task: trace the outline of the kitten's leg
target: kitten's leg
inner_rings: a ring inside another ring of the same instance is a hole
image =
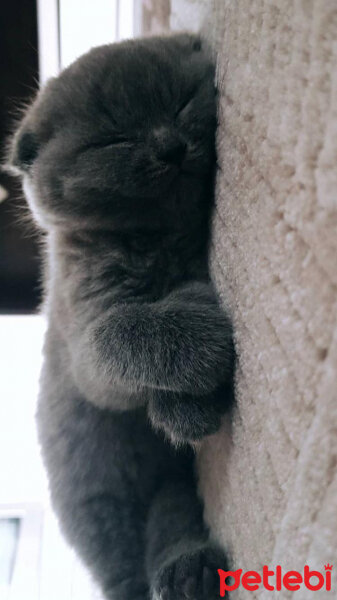
[[[66,511],[61,520],[66,537],[75,547],[77,551],[102,589],[104,596],[107,600],[149,600],[149,590],[144,565],[144,531],[146,519],[146,514],[143,508],[138,503],[126,498],[118,499],[109,493],[97,495],[80,504],[66,507]]]
[[[137,392],[144,388],[159,389],[195,395],[206,395],[231,378],[233,367],[233,351],[232,332],[229,320],[220,308],[210,286],[194,283],[183,287],[158,302],[142,303],[111,304],[103,313],[100,306],[95,312],[95,303],[86,315],[86,306],[80,306],[78,315],[74,315],[69,333],[69,342],[72,358],[71,364],[76,383],[85,396],[98,404],[100,397],[104,398],[104,407],[108,407],[105,400],[114,385],[119,384]]]
[[[214,600],[219,597],[219,580],[217,572],[219,568],[226,569],[226,560],[224,552],[208,541],[208,533],[203,523],[203,507],[197,496],[193,482],[173,481],[164,485],[153,501],[149,514],[147,530],[147,552],[146,559],[147,569],[153,600]]]
[[[221,422],[221,417],[230,406],[232,401],[233,395],[232,385],[228,384],[227,386],[223,385],[215,391],[207,395],[201,396],[192,396],[189,394],[177,393],[161,390],[152,390],[148,407],[148,414],[151,421],[156,429],[162,429],[170,439],[174,443],[188,442],[192,443],[197,441],[208,435],[215,433],[219,429]]]

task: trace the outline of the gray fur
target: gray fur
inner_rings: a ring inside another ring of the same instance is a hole
[[[224,555],[210,544],[202,518],[202,505],[197,496],[191,444],[216,431],[229,400],[233,355],[231,328],[228,318],[220,309],[208,276],[207,259],[208,232],[213,188],[215,112],[214,69],[198,37],[187,35],[132,41],[96,48],[74,63],[40,93],[26,114],[12,142],[10,164],[22,175],[28,202],[38,223],[45,233],[45,310],[48,320],[38,413],[39,436],[48,473],[53,504],[67,539],[74,545],[109,598],[119,600],[145,600],[151,598],[208,600],[218,596],[216,568],[224,568]]]

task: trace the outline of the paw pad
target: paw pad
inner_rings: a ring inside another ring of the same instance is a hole
[[[209,546],[193,551],[189,553],[183,554],[161,569],[157,577],[155,584],[153,588],[154,592],[153,600],[215,600],[219,598],[219,581],[217,569],[226,567],[226,560],[223,553]]]

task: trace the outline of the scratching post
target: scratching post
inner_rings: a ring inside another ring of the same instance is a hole
[[[262,570],[264,564],[302,571],[305,564],[322,571],[325,563],[333,563],[337,555],[336,525],[337,521],[337,5],[335,0],[216,0],[200,3],[209,5],[211,14],[204,32],[215,48],[218,62],[219,124],[217,141],[219,166],[213,227],[211,258],[212,274],[222,300],[229,307],[234,321],[238,358],[236,378],[236,406],[230,418],[225,418],[222,431],[204,444],[199,454],[200,487],[206,503],[206,515],[214,534],[229,549],[233,568]],[[263,597],[264,590],[250,592],[240,589],[232,597],[246,600]],[[296,591],[296,600],[308,600],[308,589]],[[314,593],[317,599],[325,597],[323,591]]]

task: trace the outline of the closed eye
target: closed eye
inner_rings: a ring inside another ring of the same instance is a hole
[[[117,137],[113,139],[98,140],[96,141],[94,140],[82,146],[81,150],[87,150],[96,148],[103,149],[101,148],[115,147],[128,145],[131,143],[125,138],[121,137]]]
[[[191,102],[193,98],[189,98],[184,102],[182,103],[178,109],[175,114],[176,117],[188,107]]]

